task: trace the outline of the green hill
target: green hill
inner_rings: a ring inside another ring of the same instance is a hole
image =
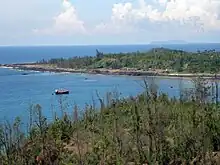
[[[191,52],[187,52],[180,50],[174,50],[162,48],[156,48],[149,51],[145,52],[118,53],[104,54],[97,50],[97,55],[94,57],[89,56],[83,57],[75,57],[67,59],[52,59],[48,61],[44,61],[40,63],[49,63],[61,68],[88,69],[106,68],[107,69],[119,69],[128,68],[147,71],[156,69],[167,70],[170,72],[187,73],[219,73],[220,69],[220,52],[217,52],[214,50],[193,53]]]

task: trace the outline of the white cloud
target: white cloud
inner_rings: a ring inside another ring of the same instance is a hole
[[[67,0],[63,0],[62,7],[62,12],[58,15],[53,18],[54,23],[52,27],[44,29],[33,29],[33,32],[36,33],[54,35],[66,35],[82,33],[82,34],[86,33],[86,28],[85,30],[84,22],[81,20],[79,18],[76,11],[75,7]]]
[[[194,31],[202,30],[207,31],[218,30],[220,27],[220,0],[154,0],[154,4],[147,4],[145,0],[139,0],[138,8],[132,3],[129,2],[125,3],[118,3],[113,5],[112,10],[112,14],[110,20],[110,22],[106,23],[102,23],[96,26],[96,30],[101,30],[104,32],[112,31],[118,33],[119,31],[124,32],[141,28],[147,30],[149,27],[140,27],[140,24],[147,24],[145,23],[152,24],[159,23],[164,24],[169,24],[172,22],[177,23],[182,26],[186,27],[187,31],[189,28]]]
[[[142,38],[142,40],[152,40],[156,38],[183,39],[189,40],[198,36],[214,32],[214,31],[218,32],[220,28],[220,0],[151,0],[151,3],[147,0],[139,0],[137,2],[129,2],[113,4],[110,17],[98,24],[94,25],[88,23],[86,24],[80,19],[74,6],[67,0],[63,0],[62,6],[62,10],[58,15],[53,18],[53,23],[50,28],[40,29],[35,29],[32,31],[36,34],[68,36],[75,34],[76,35],[81,35],[85,34],[89,37],[99,36],[122,37],[122,38],[128,36],[127,34],[131,34],[130,37],[137,38]],[[91,15],[95,11],[90,11]],[[205,33],[198,33],[198,31]]]
[[[170,2],[166,1],[164,2],[165,8],[165,10],[161,13],[162,15],[161,19],[167,21],[172,20],[176,20],[181,22],[192,23],[198,25],[203,26],[205,30],[215,30],[219,28],[220,26],[220,21],[218,17],[220,14],[220,1],[218,0],[171,0]]]
[[[106,22],[103,22],[99,24],[95,27],[95,31],[97,32],[114,34],[123,33],[134,32],[136,29],[132,26],[131,26],[136,20],[134,12],[133,6],[131,3],[127,3],[123,4],[121,3],[117,3],[119,4],[114,4],[112,9],[112,13],[111,17],[110,22],[104,23]]]

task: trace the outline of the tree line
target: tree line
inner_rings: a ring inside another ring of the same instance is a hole
[[[56,59],[51,59],[47,61],[43,60],[38,63],[55,65],[55,66],[63,68],[84,69],[96,69],[100,68],[113,69],[119,69],[128,68],[140,70],[146,70],[144,71],[159,69],[166,70],[171,72],[188,73],[218,73],[220,68],[220,53],[214,50],[210,50],[193,52],[188,52],[180,50],[175,50],[163,48],[155,48],[146,52],[142,52],[136,51],[138,52],[122,53],[103,53],[97,50],[96,51],[96,56],[74,57],[66,59],[62,58]]]

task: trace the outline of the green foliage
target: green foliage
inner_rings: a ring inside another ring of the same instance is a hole
[[[108,94],[108,100],[106,105],[103,105],[104,101],[100,98],[101,109],[99,113],[91,106],[86,106],[84,114],[79,120],[77,106],[74,107],[72,117],[65,114],[61,118],[57,118],[52,122],[48,124],[42,113],[40,105],[33,106],[34,113],[30,131],[25,135],[21,128],[22,122],[18,117],[13,124],[5,123],[0,128],[0,163],[3,165],[10,165],[19,164],[23,165],[36,164],[42,161],[42,164],[59,164],[63,165],[76,164],[107,164],[112,165],[119,164],[143,164],[148,162],[148,164],[188,164],[192,163],[197,164],[219,164],[220,160],[215,157],[216,153],[218,156],[220,149],[220,108],[218,103],[211,103],[206,101],[209,99],[209,87],[203,79],[200,78],[195,81],[195,88],[186,100],[181,100],[170,98],[165,94],[158,94],[157,88],[154,84],[153,79],[149,82],[145,81],[145,85],[146,91],[136,97],[132,97],[125,99],[119,99],[115,93]]]
[[[43,64],[47,63],[55,65],[62,68],[87,69],[96,69],[100,68],[115,69],[131,68],[132,69],[153,70],[157,69],[166,70],[172,72],[200,73],[218,73],[220,66],[220,53],[213,50],[201,52],[191,53],[193,52],[187,52],[179,50],[174,50],[162,48],[155,48],[147,52],[138,52],[140,51],[130,53],[104,54],[96,50],[97,52],[95,57],[88,57],[90,56],[82,57],[75,57],[67,59],[52,59],[46,62],[39,62]]]

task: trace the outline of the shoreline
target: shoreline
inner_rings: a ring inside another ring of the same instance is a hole
[[[0,68],[6,68],[23,70],[35,71],[46,72],[65,73],[63,72],[70,73],[77,73],[94,74],[113,75],[135,76],[141,77],[148,76],[162,77],[177,78],[194,78],[200,76],[204,78],[210,79],[214,79],[214,74],[203,73],[198,74],[186,73],[167,73],[155,71],[132,70],[118,69],[103,69],[105,68],[99,69],[78,69],[64,68],[60,68],[50,65],[46,64],[28,63],[22,63],[20,64],[0,64]],[[220,74],[217,74],[217,76],[220,76]]]

